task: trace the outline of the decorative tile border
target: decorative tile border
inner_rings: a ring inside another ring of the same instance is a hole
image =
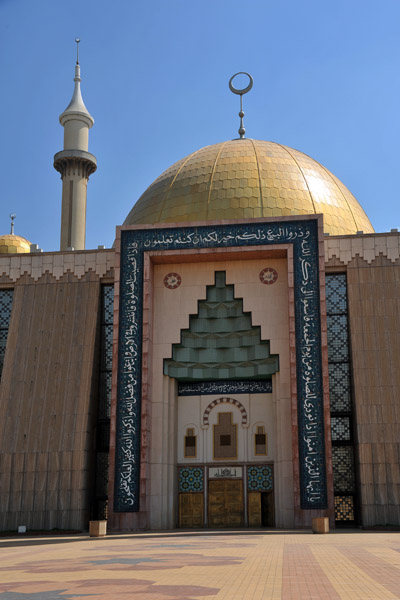
[[[203,467],[180,467],[179,470],[179,493],[192,492],[203,492],[204,486],[204,471]]]
[[[261,466],[249,466],[247,470],[247,483],[248,491],[273,491],[273,470],[272,465],[263,465]]]
[[[145,251],[227,248],[292,244],[294,253],[294,272],[296,351],[300,492],[301,509],[323,509],[327,507],[327,494],[325,461],[321,345],[321,319],[320,314],[318,220],[312,217],[308,219],[284,219],[280,221],[266,221],[199,226],[121,229],[121,242],[118,371],[114,512],[137,512],[139,508],[140,455],[141,377],[143,288],[143,256]]]
[[[248,380],[234,381],[230,380],[195,382],[178,382],[178,396],[206,395],[229,394],[247,394],[272,393],[272,379],[267,379],[263,380]]]

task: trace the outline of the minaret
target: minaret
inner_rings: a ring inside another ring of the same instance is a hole
[[[87,183],[90,175],[97,169],[96,157],[88,152],[88,145],[89,129],[94,125],[94,120],[86,108],[82,98],[80,87],[80,70],[78,48],[79,41],[77,37],[77,59],[75,69],[75,87],[71,102],[59,118],[61,124],[64,128],[64,149],[54,155],[54,168],[61,173],[62,185],[62,205],[60,251],[72,249],[79,250],[85,249],[86,213]]]

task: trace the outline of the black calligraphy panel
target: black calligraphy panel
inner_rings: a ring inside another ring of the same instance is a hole
[[[327,508],[324,435],[319,284],[319,264],[317,219],[309,220],[221,225],[217,226],[186,227],[134,230],[121,230],[121,268],[118,351],[118,395],[117,404],[115,482],[115,512],[139,511],[140,445],[142,323],[143,271],[143,253],[148,250],[175,250],[279,244],[293,244],[294,256],[294,272],[298,414],[301,499],[302,508]]]

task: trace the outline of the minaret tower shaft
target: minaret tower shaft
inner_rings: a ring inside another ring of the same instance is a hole
[[[62,184],[62,205],[60,251],[70,249],[80,250],[85,248],[86,217],[87,185],[89,176],[96,171],[97,163],[95,156],[88,152],[89,129],[93,126],[94,120],[86,108],[81,95],[80,84],[81,80],[78,53],[75,69],[75,87],[71,101],[65,111],[60,115],[59,120],[64,129],[64,149],[54,155],[54,168],[61,174]]]

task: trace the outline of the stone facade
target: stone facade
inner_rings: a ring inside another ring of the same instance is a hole
[[[176,527],[178,520],[178,468],[200,468],[205,487],[213,463],[220,469],[222,461],[213,461],[212,439],[219,412],[231,412],[238,435],[238,457],[225,466],[268,469],[268,478],[272,476],[276,527],[307,526],[300,516],[297,423],[293,375],[296,363],[294,330],[293,259],[289,245],[283,246],[225,249],[189,252],[148,252],[144,260],[143,329],[140,495],[140,512],[128,513],[113,511],[115,445],[117,433],[115,417],[111,424],[109,513],[111,529],[117,530]],[[114,359],[113,373],[114,417],[116,408],[120,285],[118,268],[120,247],[106,250],[0,256],[0,288],[15,290],[0,390],[0,530],[15,529],[20,524],[37,529],[86,529],[92,514],[100,353],[100,285],[115,284]],[[395,233],[324,237],[319,259],[321,270],[321,328],[324,353],[326,349],[326,322],[324,310],[324,273],[346,273],[347,280],[349,332],[354,410],[354,440],[359,524],[367,526],[400,524],[400,373],[397,362],[400,355],[400,234]],[[251,393],[178,396],[177,382],[163,373],[164,359],[171,357],[172,345],[180,343],[182,330],[189,328],[190,315],[197,314],[199,300],[205,300],[207,286],[213,284],[215,271],[225,271],[227,284],[234,284],[235,296],[243,298],[243,309],[252,315],[252,324],[261,328],[261,338],[270,341],[271,353],[279,355],[279,370],[272,378],[272,392],[264,395]],[[324,405],[325,414],[328,493],[332,503],[329,402]],[[254,437],[258,425],[266,429],[267,456],[254,456]],[[185,457],[183,444],[187,428],[193,428],[197,440],[196,457]],[[279,278],[267,286],[259,278],[264,269],[275,270]],[[171,273],[179,274],[179,286],[175,281],[164,279]],[[234,402],[212,403],[226,396]],[[248,421],[243,425],[242,405]],[[207,502],[197,503],[207,512]],[[246,490],[245,470],[241,471]],[[327,379],[327,364],[322,375]]]

